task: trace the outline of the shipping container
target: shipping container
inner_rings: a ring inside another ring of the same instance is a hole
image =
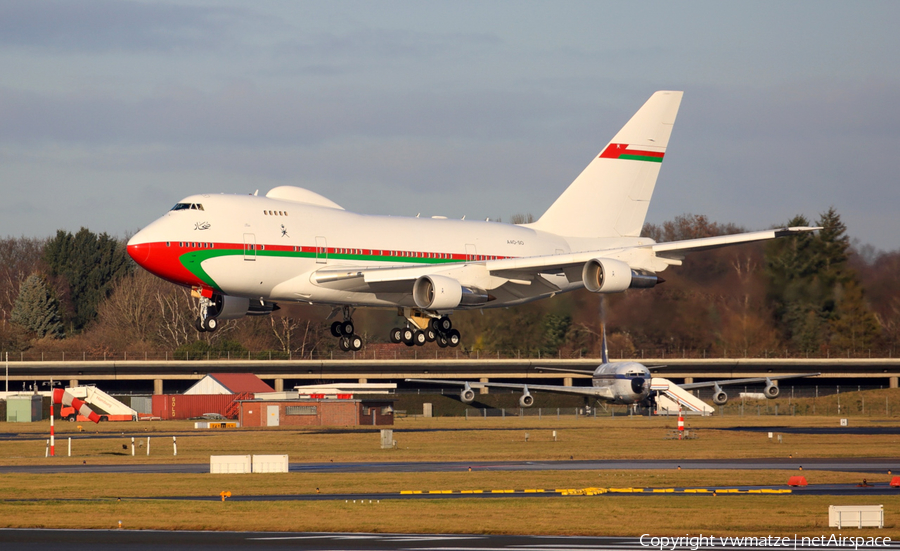
[[[153,412],[152,405],[152,398],[149,396],[132,396],[130,402],[130,407],[140,414],[150,414]]]
[[[206,414],[218,414],[230,419],[237,419],[238,407],[236,400],[243,395],[152,395],[152,413],[154,417],[158,417],[164,420],[199,418]]]

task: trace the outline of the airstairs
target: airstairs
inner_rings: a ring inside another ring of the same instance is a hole
[[[651,381],[651,390],[656,392],[656,415],[677,415],[680,410],[687,414],[706,416],[712,415],[715,409],[688,391],[683,389],[675,383],[667,379],[654,377]]]
[[[90,405],[102,410],[111,416],[116,415],[126,415],[132,417],[135,421],[137,418],[137,412],[113,397],[94,386],[79,386],[66,389],[75,397],[79,398]]]

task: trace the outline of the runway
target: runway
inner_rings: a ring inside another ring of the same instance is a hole
[[[574,550],[585,551],[659,549],[651,546],[652,536],[636,537],[529,536],[523,535],[329,533],[261,532],[229,532],[94,530],[22,530],[0,529],[0,544],[17,549],[43,551],[48,548],[58,548],[73,551],[94,551],[108,549],[120,551],[133,551],[164,548],[168,551],[181,551],[190,549],[243,550],[366,551],[406,550],[411,551],[555,551]],[[667,545],[664,549],[687,550],[742,550],[752,546],[714,533],[705,535],[707,539],[696,544],[686,541],[678,545]],[[791,534],[771,534],[769,538],[778,538],[780,547],[804,551],[820,550],[824,545],[812,545]],[[886,543],[881,539],[877,549],[900,549],[900,543],[891,541]],[[851,543],[843,546],[829,546],[836,549],[855,549]]]
[[[747,459],[616,460],[513,461],[431,462],[290,463],[289,472],[304,473],[422,473],[480,471],[540,471],[593,470],[666,470],[689,469],[730,470],[791,470],[836,471],[866,473],[886,473],[890,471],[900,474],[900,458],[751,458]],[[209,465],[205,463],[183,463],[179,464],[129,464],[21,465],[0,467],[0,473],[127,473],[176,474],[209,473]]]

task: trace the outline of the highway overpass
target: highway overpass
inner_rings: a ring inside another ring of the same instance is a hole
[[[23,384],[44,383],[52,379],[74,386],[78,384],[96,384],[105,388],[112,384],[120,390],[131,386],[135,391],[172,392],[179,391],[208,373],[223,372],[249,372],[273,383],[276,389],[320,381],[401,381],[406,378],[462,379],[471,380],[565,380],[568,385],[572,380],[589,376],[538,371],[539,367],[591,370],[599,363],[597,359],[387,359],[348,359],[318,360],[203,360],[11,361],[2,363],[0,375],[7,377],[9,390],[20,390]],[[647,366],[665,365],[657,374],[678,381],[772,376],[782,374],[821,372],[819,380],[823,382],[896,388],[900,374],[900,359],[886,358],[858,359],[812,359],[780,358],[758,359],[736,358],[702,359],[669,359],[637,359]]]

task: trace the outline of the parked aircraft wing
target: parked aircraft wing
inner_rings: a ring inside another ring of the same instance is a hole
[[[540,371],[547,371],[567,373],[593,375],[595,372],[595,370],[584,370],[572,369],[558,368],[540,367],[536,367],[535,370]]]
[[[766,383],[768,381],[812,377],[821,375],[820,371],[815,373],[810,373],[790,375],[780,375],[768,377],[757,377],[737,379],[726,379],[696,383],[680,384],[679,386],[686,390],[690,390],[702,388],[711,388],[717,385],[720,386],[743,384]]]
[[[531,390],[542,391],[609,398],[613,398],[609,390],[589,386],[582,387],[555,385],[539,385],[507,383],[489,383],[471,382],[448,380],[426,379],[405,379],[405,381],[432,384],[445,384],[465,387],[466,386],[473,389],[486,388],[503,388],[533,391]]]

